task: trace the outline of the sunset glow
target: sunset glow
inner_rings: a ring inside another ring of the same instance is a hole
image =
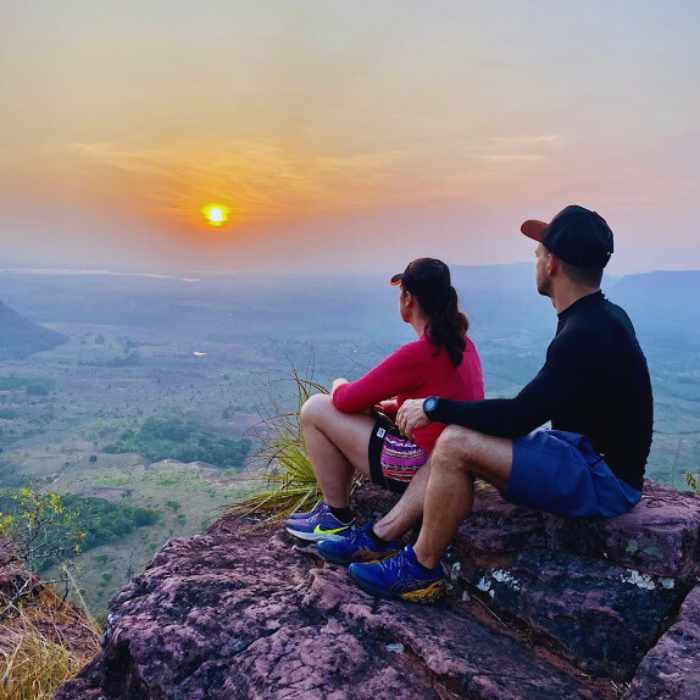
[[[627,3],[445,3],[444,14],[425,3],[371,3],[360,13],[354,3],[204,3],[200,6],[154,0],[145,15],[140,3],[128,0],[108,15],[95,2],[25,3],[1,3],[3,107],[0,132],[0,232],[5,260],[98,265],[133,264],[214,269],[287,269],[290,258],[300,267],[382,271],[428,253],[460,265],[529,261],[532,249],[517,235],[523,219],[549,217],[572,201],[601,211],[614,229],[621,253],[611,263],[612,272],[700,265],[696,205],[700,195],[700,93],[696,88],[699,59],[700,5],[688,2],[662,3],[640,0],[631,14]]]
[[[213,227],[219,227],[226,223],[229,219],[230,209],[224,205],[210,203],[204,206],[201,211],[206,221]]]

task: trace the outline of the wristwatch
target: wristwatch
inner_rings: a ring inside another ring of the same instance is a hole
[[[431,414],[436,410],[438,406],[439,398],[435,396],[430,396],[424,400],[422,405],[423,411],[430,420],[434,419]]]

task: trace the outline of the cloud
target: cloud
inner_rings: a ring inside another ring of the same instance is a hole
[[[542,145],[558,145],[562,143],[562,137],[556,134],[551,134],[547,135],[521,136],[495,136],[488,139],[489,143],[498,144],[533,146]]]

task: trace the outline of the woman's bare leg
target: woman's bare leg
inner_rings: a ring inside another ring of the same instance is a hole
[[[334,508],[348,508],[352,481],[356,469],[369,476],[368,445],[375,419],[365,415],[340,413],[333,405],[329,395],[318,394],[309,398],[301,409],[301,423],[308,456],[311,462],[321,490],[327,503]]]

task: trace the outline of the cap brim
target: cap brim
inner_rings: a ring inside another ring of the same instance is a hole
[[[526,220],[521,226],[521,232],[526,236],[538,242],[542,243],[543,241],[544,234],[548,226],[548,223],[538,220]]]
[[[397,273],[390,278],[390,283],[392,286],[396,286],[400,284],[403,278],[403,273]]]

